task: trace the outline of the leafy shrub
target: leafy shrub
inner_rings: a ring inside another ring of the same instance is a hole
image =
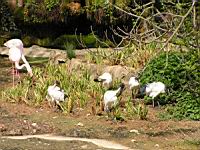
[[[188,118],[196,120],[200,119],[200,50],[191,50],[188,52],[168,52],[170,53],[163,52],[156,58],[151,61],[150,62],[142,73],[141,72],[140,79],[142,84],[149,83],[155,81],[160,81],[166,84],[168,92],[160,97],[162,104],[171,103],[176,105],[168,110],[172,117],[178,118],[180,119],[184,118]]]
[[[15,25],[14,18],[11,13],[9,7],[7,6],[7,2],[5,1],[1,1],[0,12],[0,31],[6,31],[6,32],[10,31],[12,32],[17,30],[16,23]]]
[[[69,43],[67,43],[66,42],[65,47],[67,54],[68,58],[71,59],[76,57],[75,50],[74,49],[74,45]]]

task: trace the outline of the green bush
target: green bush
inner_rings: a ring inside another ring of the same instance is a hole
[[[63,35],[59,37],[56,39],[55,40],[52,44],[52,47],[63,49],[65,49],[65,47],[66,43],[70,43],[70,44],[74,45],[75,48],[83,48],[82,45],[78,42],[82,42],[85,46],[90,48],[91,47],[97,47],[96,40],[94,37],[95,36],[88,34],[90,35],[85,35],[80,38],[80,36],[76,35],[78,36],[74,35]]]
[[[155,81],[160,81],[166,84],[168,92],[159,98],[162,104],[168,104],[166,103],[176,104],[171,108],[170,106],[169,112],[171,117],[180,119],[187,118],[196,120],[200,119],[200,50],[191,50],[188,52],[168,52],[170,53],[163,52],[156,58],[151,61],[150,62],[142,73],[141,72],[140,79],[142,84],[149,83]]]

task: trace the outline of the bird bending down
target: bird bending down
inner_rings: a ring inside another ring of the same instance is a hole
[[[117,100],[118,98],[122,93],[125,88],[125,84],[123,83],[122,83],[117,90],[109,90],[105,92],[103,97],[104,105],[104,111],[108,112],[107,113],[111,112],[112,109],[116,107],[118,101]]]
[[[128,84],[130,89],[132,93],[132,96],[135,100],[136,96],[136,93],[138,93],[138,88],[140,85],[140,84],[137,78],[135,77],[131,77],[129,80]]]
[[[110,73],[106,72],[104,73],[98,77],[93,80],[96,82],[102,82],[103,87],[104,85],[109,86],[110,86],[110,85],[112,82],[112,75]]]
[[[52,103],[53,101],[54,105],[56,105],[62,107],[60,106],[60,102],[64,102],[66,100],[67,96],[64,92],[64,90],[61,90],[60,87],[57,86],[57,83],[55,83],[55,84],[48,87],[47,92],[46,98],[48,101],[50,106],[51,108],[51,104],[49,103]]]
[[[16,71],[18,75],[18,70],[24,68],[24,67],[26,68],[28,72],[31,77],[33,76],[32,70],[23,53],[23,44],[21,40],[19,39],[12,39],[8,41],[3,45],[9,48],[9,60],[12,61],[12,65],[14,62],[16,70]],[[21,58],[23,62],[25,63],[20,66],[19,63]],[[13,75],[13,87],[14,85],[14,73]]]
[[[5,46],[9,48],[16,47],[20,49],[21,50],[23,50],[23,42],[19,39],[10,39],[12,40],[8,40],[8,41],[4,43],[4,47]]]
[[[154,108],[154,102],[155,96],[156,98],[159,94],[164,93],[165,93],[166,87],[164,83],[160,82],[153,82],[151,83],[146,85],[146,87],[145,91],[148,96],[152,98],[152,104]],[[159,101],[158,104],[159,106]]]

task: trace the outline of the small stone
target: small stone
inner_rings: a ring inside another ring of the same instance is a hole
[[[83,149],[88,149],[88,145],[84,145],[80,147]]]
[[[32,123],[32,126],[35,127],[37,126],[37,123]]]
[[[136,140],[134,139],[132,139],[131,142],[136,142]]]
[[[35,129],[33,129],[33,133],[36,133],[38,131]]]
[[[140,134],[138,130],[133,129],[129,131],[131,132],[132,133]]]
[[[83,123],[80,122],[76,125],[79,126],[83,127],[84,126]]]
[[[91,115],[89,112],[86,116],[87,116],[87,117]]]
[[[159,144],[155,144],[155,147],[159,147]]]
[[[0,124],[0,132],[6,131],[7,129],[5,125],[4,124]]]

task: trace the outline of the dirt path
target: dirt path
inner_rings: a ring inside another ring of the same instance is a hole
[[[44,104],[39,107],[30,107],[24,104],[13,104],[0,101],[0,148],[7,149],[32,149],[33,143],[37,145],[37,149],[49,150],[49,146],[52,150],[57,149],[63,150],[67,147],[71,149],[104,149],[102,150],[111,149],[124,149],[128,147],[131,149],[154,150],[160,149],[181,150],[198,150],[200,146],[199,144],[200,138],[199,139],[200,129],[200,122],[190,121],[160,121],[152,116],[159,110],[154,110],[150,109],[151,115],[147,121],[137,120],[139,119],[132,120],[128,120],[124,122],[115,122],[107,120],[105,117],[91,116],[87,116],[85,110],[70,115],[54,112]],[[110,143],[114,147],[109,147]],[[50,135],[59,135],[57,136],[48,136]],[[5,138],[7,136],[12,139]],[[77,125],[81,123],[83,125]],[[114,141],[114,143],[110,142]],[[48,146],[48,144],[52,145]]]
[[[32,135],[16,136],[4,136],[0,138],[12,139],[21,140],[32,138],[37,138],[46,140],[61,141],[79,141],[92,143],[100,147],[112,149],[121,149],[126,150],[131,149],[127,147],[120,144],[118,144],[114,142],[109,141],[101,139],[96,139],[80,138],[68,137],[52,135],[50,134],[46,134],[44,135]]]

